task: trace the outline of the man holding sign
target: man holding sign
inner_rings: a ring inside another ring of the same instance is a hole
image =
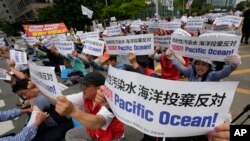
[[[79,121],[83,126],[83,128],[76,128],[69,131],[66,135],[66,141],[77,140],[81,140],[106,141],[116,140],[122,137],[124,130],[123,123],[118,120],[106,107],[100,105],[94,101],[98,90],[99,90],[100,86],[104,84],[105,80],[104,76],[98,72],[89,72],[83,79],[79,79],[83,93],[83,102],[81,98],[80,100],[84,105],[84,109],[83,111],[76,107],[73,103],[77,103],[77,100],[79,101],[79,98],[72,102],[68,100],[65,96],[60,96],[57,98],[56,109],[57,112],[62,115],[67,115]]]

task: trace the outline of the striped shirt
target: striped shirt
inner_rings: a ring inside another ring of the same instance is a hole
[[[16,108],[13,108],[13,109],[5,111],[0,111],[0,122],[13,119],[17,117],[21,114],[21,110]]]
[[[24,127],[22,131],[16,135],[14,136],[9,136],[1,138],[0,137],[0,141],[31,141],[35,136],[37,132],[37,126],[33,124],[32,125]],[[3,121],[9,120],[13,119],[17,117],[21,114],[21,110],[19,109],[15,108],[7,111],[0,111],[0,122]]]

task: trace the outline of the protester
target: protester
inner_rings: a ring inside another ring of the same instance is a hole
[[[8,136],[0,137],[0,141],[32,141],[34,138],[36,134],[38,127],[49,115],[47,113],[43,112],[38,112],[36,116],[35,122],[30,125],[23,128],[21,132],[20,132],[14,136]],[[31,112],[31,109],[17,109],[16,108],[6,111],[0,111],[0,122],[4,121],[11,120],[21,115],[22,114],[26,113]]]
[[[242,32],[243,36],[242,34],[241,44],[245,38],[244,44],[245,43],[246,44],[248,44],[248,42],[250,35],[250,8],[246,10],[243,14],[244,20],[243,21]]]
[[[55,110],[55,107],[52,102],[48,101],[48,98],[44,97],[30,80],[30,83],[29,80],[23,79],[24,80],[16,81],[18,82],[14,85],[12,87],[13,92],[17,93],[17,94],[25,99],[30,99],[28,100],[34,99],[34,104],[38,107],[40,111],[46,112],[50,115],[38,128],[37,134],[33,140],[34,141],[59,141],[64,138],[65,135],[67,131],[73,127],[73,124],[70,118],[63,116],[59,115]]]
[[[81,83],[83,94],[83,99],[75,99],[75,101],[70,101],[64,96],[58,96],[56,106],[56,111],[62,115],[67,115],[75,119],[81,123],[83,127],[81,128],[75,128],[68,131],[66,135],[66,141],[80,141],[84,140],[91,141],[108,141],[120,139],[124,133],[124,128],[123,123],[118,120],[106,107],[100,105],[94,101],[98,90],[99,90],[100,86],[104,84],[105,80],[104,76],[98,72],[94,71],[89,73],[83,78],[79,80]],[[84,105],[83,110],[81,110],[73,104],[75,103],[79,103],[79,101],[83,100]]]

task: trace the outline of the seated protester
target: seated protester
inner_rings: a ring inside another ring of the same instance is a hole
[[[24,79],[24,80],[17,81],[17,83],[16,84],[12,86],[12,90],[20,96],[24,98],[29,100],[34,99],[34,102],[36,106],[40,109],[40,111],[46,112],[50,115],[38,128],[37,134],[33,140],[34,141],[59,141],[64,138],[65,135],[67,131],[73,127],[73,124],[71,119],[67,117],[59,115],[55,110],[55,106],[46,98],[42,95],[36,87],[29,81]]]
[[[159,54],[156,53],[161,50],[161,47],[160,46],[156,46],[156,48],[154,54],[150,55],[150,57],[157,61],[160,61],[161,67],[161,78],[171,80],[179,80],[180,74],[179,70],[177,70],[177,68],[172,64],[172,60],[168,58],[171,57],[165,53]],[[179,56],[178,57],[177,59],[181,62],[181,64],[186,66],[187,65],[188,65],[183,57]]]
[[[29,72],[28,66],[24,68],[20,68],[16,69],[16,65],[14,60],[11,60],[7,59],[6,62],[7,67],[8,67],[15,77],[19,80],[24,79],[28,79],[30,77]]]
[[[38,126],[48,117],[48,114],[43,112],[38,112],[40,113],[37,113],[35,122],[30,125],[23,128],[22,131],[17,134],[13,136],[6,136],[0,137],[0,141],[32,141],[35,136],[36,135]],[[24,113],[31,112],[31,109],[17,109],[16,108],[6,111],[0,111],[0,122],[4,121],[11,120],[19,116]]]
[[[172,59],[174,65],[183,75],[187,77],[189,81],[219,81],[224,78],[230,75],[238,66],[241,62],[241,59],[239,55],[229,55],[225,60],[225,61],[230,63],[230,64],[225,66],[221,71],[214,71],[213,69],[213,65],[211,60],[199,59],[194,59],[193,62],[192,66],[188,67],[183,66],[178,60],[174,58],[173,61]]]
[[[84,140],[91,141],[111,141],[119,139],[123,136],[124,132],[124,127],[123,123],[118,120],[105,106],[102,106],[95,102],[95,97],[99,89],[100,85],[104,85],[105,81],[104,76],[100,73],[95,71],[89,73],[83,78],[78,80],[81,82],[82,95],[83,99],[79,98],[67,98],[64,96],[59,96],[56,105],[56,111],[62,115],[67,115],[75,119],[81,123],[83,127],[81,128],[75,128],[68,131],[66,135],[66,141],[80,141]],[[83,110],[81,110],[74,104],[80,102],[84,104]],[[76,96],[80,96],[77,93]],[[71,101],[67,99],[73,100]]]
[[[86,66],[86,68],[90,67],[92,64],[90,63],[98,57],[92,55],[86,54],[81,54],[76,51],[73,51],[72,53],[72,57],[73,56],[77,58],[81,59]]]
[[[134,71],[139,73],[144,74],[148,76],[157,77],[159,77],[157,73],[153,70],[148,67],[149,66],[149,62],[150,62],[147,55],[141,56],[137,56],[133,53],[128,53],[128,57],[130,62],[134,69]]]
[[[140,141],[209,141],[230,141],[230,125],[229,123],[225,123],[215,127],[214,131],[208,133],[207,136],[201,136],[189,137],[171,138],[164,138],[166,139],[155,137],[149,136],[145,134],[144,133],[144,138]],[[109,105],[104,95],[103,89],[104,89],[102,85],[96,94],[95,101],[101,105],[106,106],[104,107],[109,107]]]

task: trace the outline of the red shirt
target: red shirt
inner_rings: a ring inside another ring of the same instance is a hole
[[[124,126],[122,122],[120,121],[115,117],[114,117],[112,121],[106,130],[98,129],[100,130],[95,130],[87,129],[88,134],[89,134],[94,141],[108,141],[118,139],[123,135],[124,131]],[[84,108],[85,112],[95,115],[99,112],[102,106],[98,104],[92,104],[94,103],[90,100],[84,99]]]

